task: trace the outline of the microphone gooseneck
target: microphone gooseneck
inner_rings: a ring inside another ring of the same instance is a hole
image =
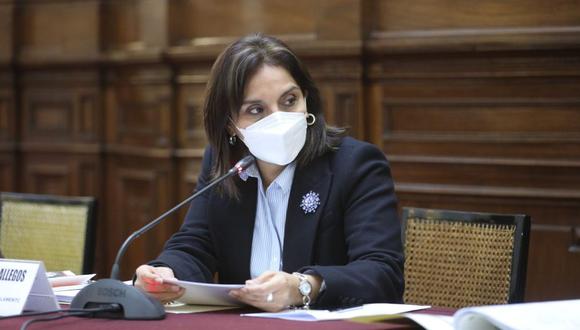
[[[120,306],[120,312],[100,313],[96,313],[92,316],[103,318],[117,318],[146,320],[151,319],[163,319],[165,316],[165,310],[159,301],[138,289],[132,286],[126,285],[119,280],[120,268],[119,264],[129,245],[137,238],[157,225],[180,208],[227,178],[239,174],[255,162],[255,158],[251,155],[245,157],[239,161],[227,172],[223,175],[211,181],[207,185],[184,200],[174,207],[130,235],[123,243],[119,249],[112,267],[110,278],[100,280],[82,289],[75,297],[71,303],[71,308],[85,308],[109,306],[110,305]]]

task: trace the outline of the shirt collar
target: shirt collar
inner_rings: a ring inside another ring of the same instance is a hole
[[[296,162],[289,163],[271,184],[276,184],[282,189],[284,193],[288,194],[291,188],[296,166]],[[250,177],[257,178],[261,184],[261,177],[257,165],[254,163],[244,171],[239,174],[240,178],[245,181]]]

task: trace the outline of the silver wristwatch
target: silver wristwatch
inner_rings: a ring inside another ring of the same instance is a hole
[[[305,275],[294,271],[293,275],[298,277],[300,281],[298,288],[299,292],[302,296],[303,306],[304,309],[309,309],[309,306],[311,302],[311,298],[310,295],[312,291],[312,286]]]

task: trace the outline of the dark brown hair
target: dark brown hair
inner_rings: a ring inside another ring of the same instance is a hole
[[[245,86],[255,72],[264,65],[269,65],[284,68],[293,78],[306,96],[307,111],[315,115],[316,119],[315,124],[308,126],[305,144],[296,160],[298,168],[305,166],[315,158],[337,147],[345,130],[327,126],[323,116],[320,95],[318,90],[304,65],[289,48],[286,44],[276,38],[259,34],[253,34],[241,38],[229,45],[218,57],[213,65],[207,85],[204,107],[204,120],[206,133],[213,151],[213,160],[212,177],[221,176],[241,158],[250,152],[240,140],[233,146],[228,143],[229,136],[228,127],[239,111],[243,102]],[[221,187],[222,192],[237,199],[237,189],[233,180],[228,180]]]

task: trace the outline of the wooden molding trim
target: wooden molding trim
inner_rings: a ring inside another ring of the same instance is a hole
[[[174,155],[174,151],[171,149],[156,148],[148,147],[143,147],[123,145],[113,144],[104,145],[104,149],[106,153],[110,154],[126,156],[148,157],[153,158],[172,158]]]
[[[289,46],[296,52],[298,56],[305,58],[328,57],[350,57],[362,55],[362,46],[363,44],[361,40],[326,40],[304,39],[295,41],[291,40],[286,40]],[[232,37],[230,38],[219,38],[212,42],[203,43],[181,46],[170,47],[166,52],[166,57],[172,62],[179,62],[207,60],[212,60],[231,42],[237,38]]]
[[[98,154],[103,152],[103,148],[101,145],[94,143],[76,143],[54,142],[47,143],[39,142],[23,142],[19,144],[18,149],[27,152],[50,153],[64,153],[87,154]]]
[[[426,142],[455,142],[460,141],[463,143],[495,143],[499,144],[520,143],[580,143],[580,133],[535,133],[532,135],[524,133],[498,133],[494,132],[484,133],[479,132],[477,133],[471,132],[466,134],[458,133],[443,133],[407,132],[386,132],[383,136],[383,141],[403,141]]]
[[[509,187],[457,185],[434,184],[420,183],[399,183],[394,185],[397,193],[414,194],[441,195],[454,195],[467,196],[490,197],[530,198],[535,199],[571,199],[580,201],[580,190],[558,189],[527,188]]]
[[[415,52],[466,51],[507,50],[514,49],[552,49],[579,48],[580,42],[580,26],[560,26],[556,27],[524,27],[502,28],[466,29],[443,29],[400,31],[371,31],[368,40],[365,45],[365,51],[375,54],[380,53]]]
[[[457,157],[410,155],[388,155],[388,158],[391,163],[411,163],[442,164],[484,165],[516,166],[529,167],[562,167],[566,168],[575,167],[580,167],[580,160],[547,159],[500,158],[492,158],[488,157],[484,158],[478,157]]]

